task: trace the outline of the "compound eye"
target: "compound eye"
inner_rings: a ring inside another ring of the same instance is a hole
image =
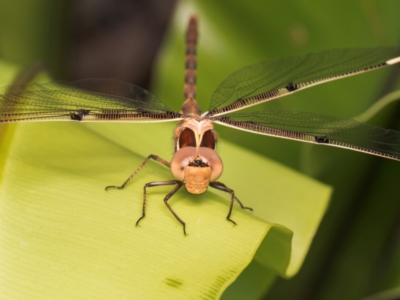
[[[200,146],[201,147],[209,148],[214,150],[216,145],[215,137],[213,131],[213,130],[209,129],[211,130],[206,131],[203,135],[202,140]]]
[[[196,140],[194,132],[190,129],[186,128],[184,128],[181,132],[179,136],[179,149],[186,147],[196,147]]]
[[[190,147],[185,147],[176,151],[171,161],[171,164],[170,169],[173,176],[176,180],[183,181],[184,179],[184,171],[187,166],[196,159],[197,155],[197,151],[195,147],[192,147],[188,146]]]
[[[204,163],[205,163],[210,167],[212,171],[210,181],[212,182],[216,180],[222,175],[223,169],[223,164],[221,159],[217,153],[213,150],[208,148],[202,147],[200,148],[199,149],[198,154]]]

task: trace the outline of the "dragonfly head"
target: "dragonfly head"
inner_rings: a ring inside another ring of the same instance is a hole
[[[215,132],[211,121],[206,119],[187,118],[182,121],[176,128],[174,133],[175,147],[175,152],[182,148],[190,146],[191,147],[206,147],[214,150],[216,146],[217,140],[217,135]]]
[[[174,156],[171,161],[171,171],[173,176],[179,181],[183,181],[188,192],[195,194],[201,194],[205,192],[210,182],[217,180],[221,176],[223,169],[223,164],[218,154],[213,150],[209,148],[201,147],[197,149],[194,147],[184,147],[175,152]]]

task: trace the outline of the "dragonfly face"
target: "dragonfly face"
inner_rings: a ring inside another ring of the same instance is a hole
[[[175,179],[184,182],[187,191],[193,194],[200,194],[205,192],[210,182],[216,181],[222,175],[223,165],[221,159],[215,150],[217,137],[210,120],[193,118],[189,118],[182,121],[175,130],[175,153],[171,162],[171,172]]]
[[[111,80],[84,80],[69,84],[55,82],[43,85],[21,86],[13,85],[0,90],[0,122],[74,121],[131,122],[129,123],[179,121],[174,133],[175,145],[175,154],[170,162],[155,155],[149,155],[132,175],[120,186],[106,187],[123,189],[151,158],[171,169],[174,180],[147,183],[144,188],[142,216],[138,219],[137,224],[144,218],[147,188],[163,185],[174,185],[173,189],[164,199],[166,206],[182,225],[185,233],[185,224],[172,209],[167,201],[184,185],[189,193],[202,194],[210,187],[229,193],[231,198],[227,219],[235,224],[230,217],[235,199],[242,208],[246,209],[236,197],[234,191],[217,180],[221,176],[223,169],[222,161],[216,152],[217,136],[213,128],[214,123],[240,130],[263,135],[352,150],[400,161],[400,132],[371,126],[351,120],[321,115],[309,112],[298,112],[282,111],[234,112],[295,93],[318,84],[366,72],[400,63],[400,47],[384,47],[365,49],[339,49],[296,57],[283,58],[273,62],[263,62],[238,70],[221,83],[210,99],[210,109],[202,115],[196,100],[196,64],[197,18],[193,15],[190,19],[186,37],[186,67],[184,93],[185,100],[180,112],[172,111],[153,95],[140,87]]]

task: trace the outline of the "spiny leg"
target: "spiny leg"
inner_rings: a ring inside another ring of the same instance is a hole
[[[186,230],[186,225],[184,221],[176,214],[168,203],[169,198],[171,197],[182,187],[183,183],[184,182],[179,182],[175,188],[168,194],[166,196],[164,199],[164,202],[167,207],[177,220],[181,223],[183,227],[183,231],[185,236],[187,235]]]
[[[137,226],[138,226],[140,221],[145,217],[145,210],[147,191],[146,193],[146,188],[151,187],[176,184],[176,185],[172,191],[165,196],[164,201],[167,207],[177,220],[182,224],[185,237],[187,235],[185,230],[186,226],[185,222],[175,213],[171,207],[167,202],[171,196],[172,197],[182,186],[183,182],[176,180],[169,180],[171,181],[153,182],[147,183],[144,187],[144,196],[142,212],[142,216],[137,220],[136,225]]]
[[[161,186],[166,185],[171,185],[176,184],[180,187],[182,185],[180,181],[175,180],[172,180],[168,181],[164,181],[150,182],[145,184],[143,192],[143,199],[142,212],[142,216],[137,220],[136,225],[137,226],[139,226],[139,222],[145,217],[146,207],[147,193],[146,188],[151,187]],[[176,188],[175,186],[174,191]],[[169,195],[168,193],[167,197]]]
[[[247,209],[251,211],[253,211],[253,209],[249,207],[245,207],[241,202],[235,195],[233,190],[229,188],[224,184],[220,182],[215,181],[210,183],[210,186],[216,189],[229,193],[231,196],[231,200],[228,214],[226,218],[227,218],[227,220],[231,222],[235,225],[237,225],[235,221],[233,221],[230,217],[232,213],[233,205],[235,200],[238,202],[242,209]]]
[[[128,178],[121,186],[108,186],[105,188],[106,192],[109,188],[123,189],[132,179],[144,166],[149,160],[150,159],[152,159],[157,161],[161,163],[167,167],[170,168],[170,163],[156,155],[150,154],[139,166]]]
[[[217,189],[230,193],[230,191],[234,192],[233,190],[229,188],[224,184],[222,182],[214,181],[215,182],[211,182],[210,185],[211,186]],[[239,199],[235,196],[235,200],[238,202],[242,209],[246,209],[252,211],[253,211],[253,209],[249,207],[244,206]],[[217,184],[218,186],[218,187],[216,186]],[[221,187],[223,188],[220,188]],[[225,190],[226,189],[228,190]]]

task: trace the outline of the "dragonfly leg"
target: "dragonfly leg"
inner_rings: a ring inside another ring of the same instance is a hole
[[[167,207],[179,222],[182,224],[184,233],[186,236],[186,232],[185,227],[186,225],[172,209],[168,203],[167,204],[168,199],[172,196],[182,187],[183,183],[183,182],[175,180],[169,180],[171,181],[151,182],[145,184],[144,189],[144,193],[142,211],[142,215],[137,221],[135,226],[139,226],[139,222],[145,217],[146,209],[147,192],[146,189],[150,187],[153,187],[167,185],[172,185],[176,184],[176,185],[172,191],[165,196],[164,201]]]
[[[186,230],[186,225],[184,221],[176,214],[168,203],[168,200],[182,187],[183,183],[184,182],[179,181],[177,181],[176,180],[177,184],[171,192],[167,194],[165,198],[164,197],[164,202],[167,207],[177,220],[181,223],[183,227],[183,231],[185,236],[187,235]]]
[[[128,178],[121,186],[107,186],[105,189],[106,191],[111,188],[122,189],[129,183],[132,179],[144,166],[150,159],[152,159],[156,161],[161,163],[167,167],[170,168],[170,163],[156,155],[150,154],[139,166]]]
[[[242,209],[246,209],[252,211],[253,211],[253,209],[249,207],[244,206],[241,202],[235,195],[234,190],[233,190],[229,188],[224,184],[220,182],[216,181],[210,183],[210,186],[216,189],[229,193],[231,196],[231,200],[228,214],[226,218],[227,218],[227,220],[231,222],[235,225],[237,225],[235,221],[233,221],[230,217],[232,213],[233,205],[235,200],[237,201]]]

